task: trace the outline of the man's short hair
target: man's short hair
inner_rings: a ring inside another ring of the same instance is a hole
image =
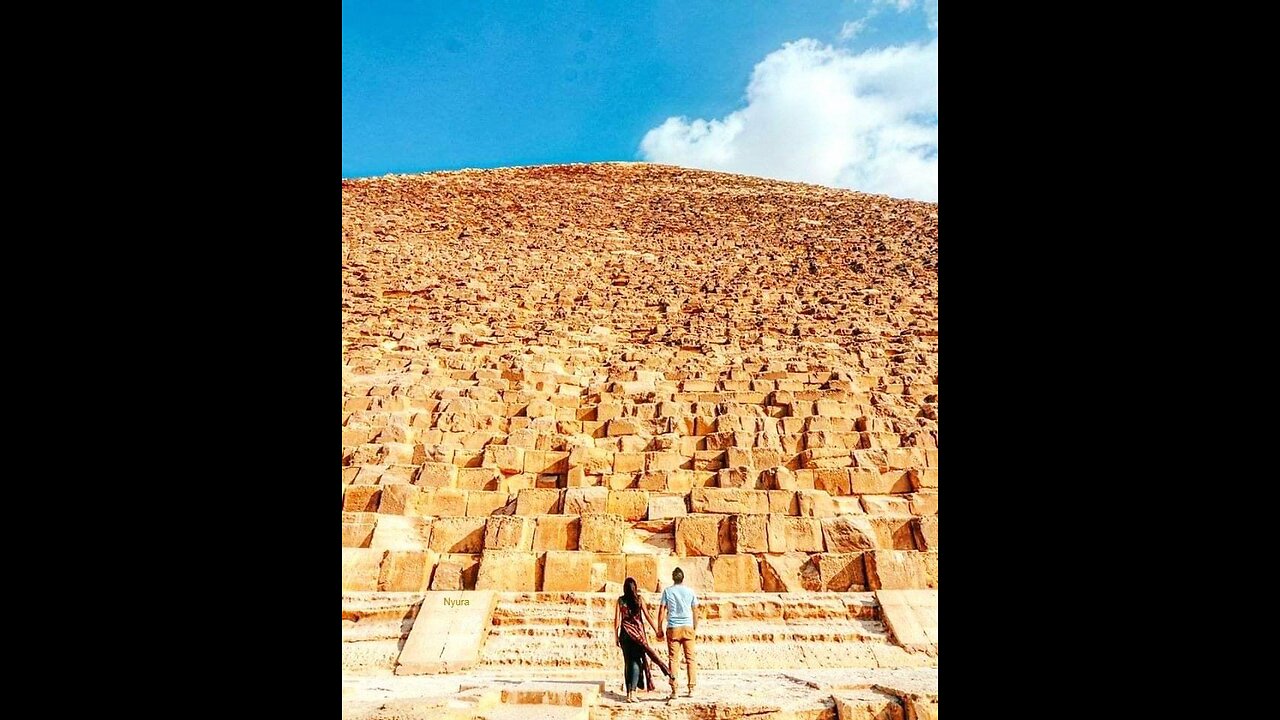
[[[677,585],[683,582],[685,576],[683,570],[678,567],[673,570],[672,575],[673,580]]]

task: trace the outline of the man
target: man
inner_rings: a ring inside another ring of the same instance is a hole
[[[698,600],[694,592],[683,584],[684,572],[678,567],[672,571],[673,584],[661,593],[657,632],[659,641],[663,639],[664,627],[668,651],[668,662],[671,673],[669,701],[675,698],[678,670],[677,657],[683,653],[687,671],[688,696],[692,698],[696,683],[695,640],[698,620],[697,615]]]

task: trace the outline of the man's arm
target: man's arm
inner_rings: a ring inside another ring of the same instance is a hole
[[[695,595],[691,607],[692,625],[694,633],[696,636],[698,624],[698,612],[699,606]]]
[[[664,639],[665,625],[667,610],[665,603],[661,603],[658,615],[658,624],[655,630],[658,641]]]
[[[621,615],[620,604],[615,604],[614,630],[615,644],[620,646],[621,643],[620,638]]]

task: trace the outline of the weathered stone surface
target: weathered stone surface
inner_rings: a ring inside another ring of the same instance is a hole
[[[369,547],[391,550],[403,550],[408,551],[428,549],[429,544],[432,518],[397,515],[379,515]]]
[[[694,514],[677,518],[675,522],[675,540],[676,554],[682,556],[714,556],[731,549],[731,543],[725,521],[727,517],[717,514]]]
[[[516,515],[507,516],[497,515],[486,518],[483,550],[511,550],[529,552],[533,551],[534,534],[537,521],[535,517]]]
[[[712,557],[680,557],[660,554],[657,558],[657,577],[659,585],[659,591],[672,585],[672,571],[678,567],[684,572],[685,576],[684,584],[699,594],[704,594],[714,587],[714,577],[712,571]]]
[[[805,517],[818,518],[834,517],[837,513],[835,499],[824,490],[800,490],[796,492],[798,515]]]
[[[640,591],[649,592],[656,592],[659,586],[658,565],[658,556],[653,554],[630,554],[626,554],[625,567],[626,576],[634,578]]]
[[[917,515],[936,515],[938,511],[938,494],[935,492],[918,492],[905,496],[909,499],[910,505],[910,513]]]
[[[513,514],[514,508],[511,496],[505,492],[493,492],[473,490],[467,493],[466,516],[471,517],[483,517],[498,514]],[[513,506],[508,509],[512,512],[507,512],[509,503]]]
[[[917,589],[937,587],[936,564],[936,553],[917,552],[893,550],[875,550],[864,554],[868,587],[873,590],[888,589]],[[935,556],[931,567],[929,555]]]
[[[510,591],[521,591],[528,592],[537,591],[542,583],[543,569],[539,554],[514,550],[494,550],[486,548],[482,555],[475,587],[479,590]]]
[[[375,532],[378,516],[372,512],[344,512],[342,519],[342,547],[366,548],[370,546]]]
[[[685,495],[676,495],[656,493],[648,493],[648,500],[647,519],[655,519],[674,518],[688,514]]]
[[[816,592],[823,589],[818,565],[808,554],[796,552],[778,554],[770,553],[761,556],[762,589],[767,592]]]
[[[770,515],[758,514],[740,514],[729,516],[727,521],[729,525],[730,552],[740,554],[769,552],[767,529],[767,522]]]
[[[591,586],[592,574],[592,566],[596,561],[596,553],[589,552],[548,550],[545,555],[542,590],[546,592],[592,592],[598,589]]]
[[[412,628],[398,657],[395,671],[396,675],[411,675],[456,672],[473,666],[478,662],[487,637],[495,601],[494,592],[448,593],[431,592],[425,596]]]
[[[824,553],[813,556],[818,567],[822,590],[829,591],[844,592],[848,591],[859,592],[865,591],[867,583],[866,579],[863,553],[854,552],[852,553]]]
[[[369,591],[376,590],[381,564],[385,551],[380,549],[343,547],[342,552],[342,590],[347,591]]]
[[[433,520],[429,548],[439,553],[480,553],[483,548],[487,518],[483,517],[440,517]]]
[[[414,481],[415,485],[427,487],[436,487],[457,488],[458,467],[452,463],[427,462],[422,464]]]
[[[465,517],[468,494],[468,491],[442,487],[426,489],[419,497],[426,497],[425,514],[440,517]]]
[[[427,590],[439,555],[431,550],[388,550],[382,561],[377,586],[377,590],[385,592],[423,592]]]
[[[821,552],[825,549],[821,521],[817,518],[793,517],[769,514],[766,529],[770,553],[805,552]]]
[[[382,490],[381,486],[369,485],[352,485],[343,488],[343,501],[342,510],[348,512],[377,512]]]
[[[745,554],[725,554],[717,556],[713,561],[712,566],[714,588],[715,592],[759,592],[761,588],[761,578],[759,566],[759,561],[756,556]]]
[[[878,547],[892,547],[892,539],[882,544],[873,521],[864,515],[846,515],[821,519],[821,526],[827,552],[843,553],[874,549]]]
[[[589,513],[602,513],[607,512],[609,489],[605,487],[577,487],[565,489],[563,499],[563,512],[568,515],[581,515]]]
[[[866,516],[875,532],[877,547],[888,549],[907,550],[923,549],[916,546],[915,517],[908,515],[894,515],[888,516],[872,515]]]
[[[642,490],[610,490],[607,498],[606,512],[612,514],[619,515],[628,520],[643,520],[647,517],[649,502],[649,492]]]
[[[557,515],[543,515],[533,518],[536,522],[532,546],[533,552],[544,552],[550,550],[578,550],[581,521],[579,516]]]
[[[604,553],[621,553],[623,545],[623,535],[627,526],[626,522],[621,516],[601,513],[586,513],[581,516],[579,540],[579,549],[585,551]]]
[[[767,492],[763,490],[733,489],[702,487],[692,488],[690,499],[690,509],[692,513],[751,514],[769,513],[769,497]]]
[[[936,515],[929,515],[915,518],[912,527],[918,549],[928,551],[936,551],[938,547],[938,519]]]
[[[556,489],[535,488],[537,489],[525,489],[518,491],[516,509],[516,515],[529,515],[552,514],[560,513],[563,491]]]
[[[468,590],[475,590],[481,555],[478,553],[450,553],[439,555],[432,578],[431,591]]]

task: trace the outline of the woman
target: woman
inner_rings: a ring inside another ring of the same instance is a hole
[[[670,670],[648,643],[644,623],[647,622],[657,636],[658,631],[639,596],[635,579],[628,576],[624,583],[624,594],[618,598],[614,619],[615,637],[623,652],[626,689],[626,702],[635,703],[634,690],[641,685],[642,677],[646,679],[646,689],[653,690],[654,686],[645,666],[646,657],[653,660],[666,676],[670,677]]]

